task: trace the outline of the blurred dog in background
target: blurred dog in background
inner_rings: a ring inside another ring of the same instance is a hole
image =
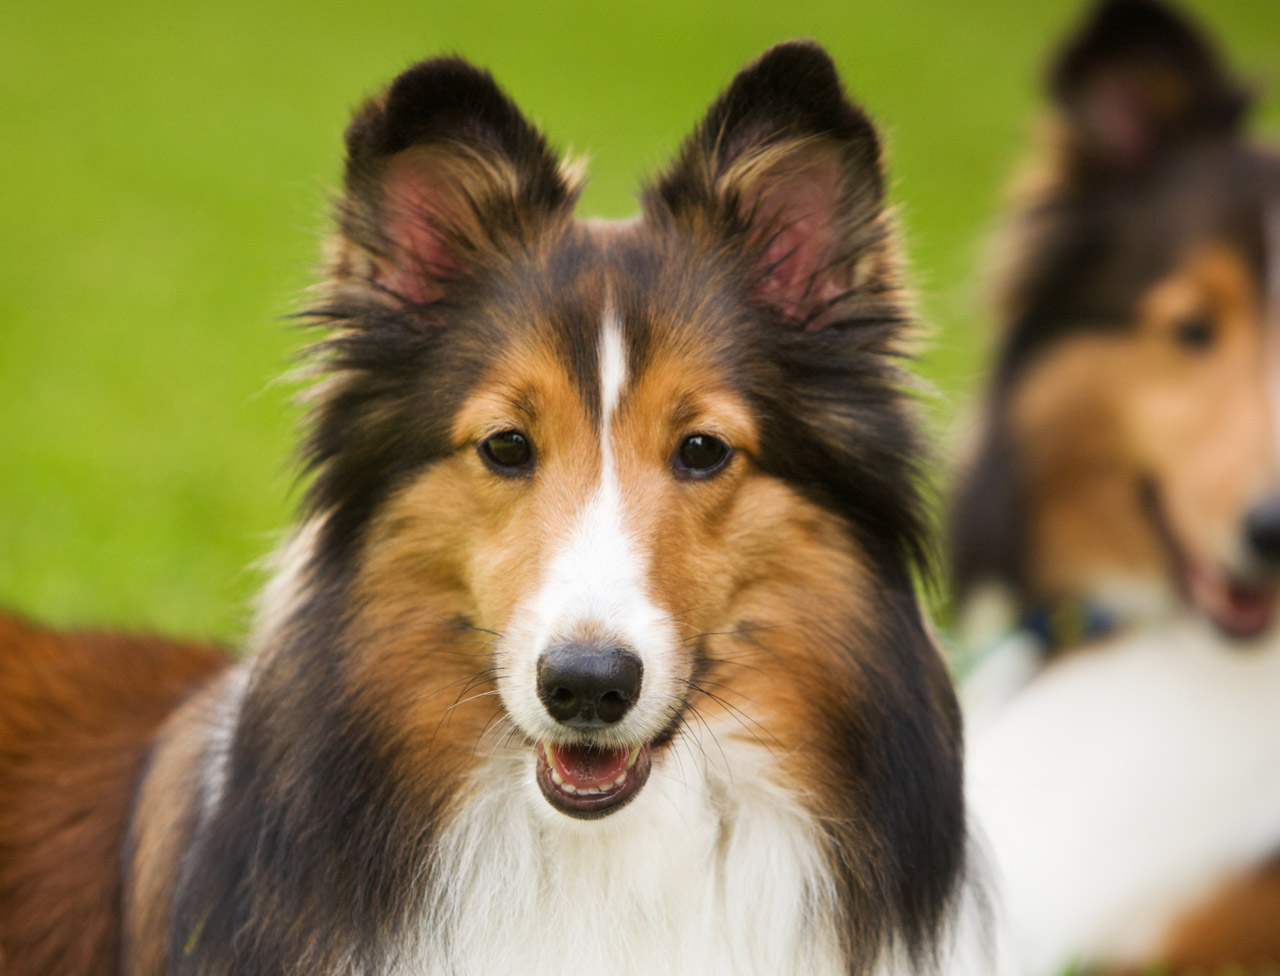
[[[1104,0],[1057,54],[1048,77],[1055,113],[1043,164],[1023,191],[1007,245],[1000,312],[1003,328],[976,449],[962,474],[951,518],[954,578],[966,643],[985,650],[965,690],[972,722],[969,790],[1005,873],[1010,917],[1030,974],[1051,974],[1072,960],[1107,966],[1158,962],[1185,969],[1280,965],[1280,827],[1280,153],[1249,141],[1244,128],[1250,97],[1200,30],[1176,11],[1150,0]]]

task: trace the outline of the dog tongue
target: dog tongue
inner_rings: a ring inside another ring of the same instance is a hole
[[[548,751],[552,762],[565,782],[579,788],[599,789],[612,784],[615,779],[627,769],[628,749],[603,750],[577,745],[551,745]]]
[[[1228,588],[1225,603],[1227,610],[1225,616],[1229,619],[1232,631],[1240,636],[1254,636],[1267,628],[1274,614],[1276,603],[1276,593],[1269,588],[1237,583],[1232,583]]]

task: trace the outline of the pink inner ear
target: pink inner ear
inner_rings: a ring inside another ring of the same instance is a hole
[[[461,194],[459,188],[446,178],[433,180],[421,171],[421,162],[406,153],[388,162],[384,178],[383,232],[390,246],[388,255],[378,263],[373,281],[406,301],[422,304],[436,301],[443,297],[449,279],[456,277],[461,268],[456,243],[449,231],[456,227]]]
[[[1083,93],[1080,108],[1080,122],[1095,148],[1108,164],[1122,171],[1134,171],[1146,166],[1158,150],[1160,140],[1168,129],[1188,110],[1191,94],[1185,80],[1172,71],[1139,65],[1112,69],[1101,73]]]
[[[832,304],[849,288],[850,269],[832,264],[839,253],[836,218],[841,202],[838,169],[834,163],[824,162],[791,174],[782,182],[762,191],[756,211],[756,223],[760,233],[768,235],[758,292],[790,317],[805,322],[809,328],[819,328],[828,321]]]
[[[1130,79],[1116,72],[1097,80],[1087,94],[1081,120],[1095,143],[1109,162],[1123,170],[1138,169],[1145,160],[1151,139],[1150,113],[1139,87]]]

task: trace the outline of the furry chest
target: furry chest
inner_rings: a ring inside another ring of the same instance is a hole
[[[640,975],[665,973],[718,974],[835,973],[845,971],[836,948],[834,904],[814,824],[794,799],[765,781],[748,776],[746,784],[720,780],[686,754],[656,766],[648,791],[632,807],[605,821],[579,822],[552,812],[519,777],[487,776],[488,784],[505,778],[507,789],[486,789],[469,802],[442,839],[442,867],[422,946],[405,954],[415,962],[396,971],[403,974],[562,973],[568,968]]]

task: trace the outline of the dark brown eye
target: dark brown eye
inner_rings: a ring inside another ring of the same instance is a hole
[[[1195,352],[1201,352],[1211,348],[1216,337],[1216,332],[1212,320],[1206,317],[1199,316],[1185,319],[1177,323],[1175,330],[1176,341],[1182,348]]]
[[[724,467],[732,453],[728,445],[719,439],[707,434],[694,434],[685,438],[680,445],[675,458],[675,467],[678,474],[690,478],[706,478],[716,473]]]
[[[480,444],[480,453],[494,470],[503,475],[523,474],[530,466],[533,454],[532,444],[524,434],[515,430],[506,430],[490,436]]]

